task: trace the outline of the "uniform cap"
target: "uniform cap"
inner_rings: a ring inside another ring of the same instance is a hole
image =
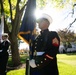
[[[38,18],[37,22],[38,22],[42,19],[47,19],[51,25],[52,21],[52,17],[47,14],[43,13],[41,16],[41,17]]]
[[[3,33],[2,36],[8,37],[8,33]]]

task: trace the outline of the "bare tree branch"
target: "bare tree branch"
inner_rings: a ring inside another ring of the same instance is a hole
[[[21,12],[23,12],[24,11],[25,7],[27,4],[27,2],[20,11]]]
[[[18,33],[19,27],[21,27],[19,26],[20,25],[21,18],[23,14],[23,11],[24,11],[26,5],[28,5],[26,3],[20,11],[18,4],[19,5],[19,1],[16,8],[17,8],[16,10],[17,10],[18,13],[17,12],[15,17],[15,21],[17,21],[16,19],[18,19],[19,22],[17,22],[17,24],[15,24],[15,28],[16,28],[15,30],[17,30],[15,32]],[[15,23],[16,23],[16,22]]]
[[[11,20],[11,24],[13,22],[12,13],[12,7],[11,2],[12,1],[8,0],[10,8],[10,12]]]
[[[76,4],[73,5],[72,14],[74,14],[74,8],[76,5]]]
[[[21,0],[17,0],[16,9],[15,18],[14,19],[14,23],[11,25],[13,25],[12,28],[12,32],[15,32],[15,35],[17,35],[20,24],[22,15],[23,13],[24,12],[20,10],[19,5],[19,4]],[[26,5],[26,4],[25,3],[25,5]],[[25,6],[24,5],[24,7],[25,7]],[[18,22],[17,23],[17,21],[18,21]]]
[[[67,13],[69,14],[64,18],[64,20],[71,14],[73,13],[71,12]]]
[[[74,4],[71,12],[67,13],[69,14],[63,19],[66,19],[71,13],[73,16],[74,12],[74,8],[76,5],[76,4]]]
[[[76,22],[76,17],[73,22],[69,24],[68,31],[72,25],[72,24]]]
[[[4,13],[3,2],[4,1],[0,0],[1,10],[1,14],[4,15]]]
[[[76,4],[73,5],[75,8]]]
[[[70,23],[70,28],[71,26],[75,21],[76,21],[76,17],[72,23]]]

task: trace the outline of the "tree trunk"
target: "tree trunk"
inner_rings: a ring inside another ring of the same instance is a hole
[[[17,36],[12,36],[11,39],[11,48],[12,58],[13,66],[17,66],[21,64],[20,59],[19,53],[18,50],[19,52],[18,48],[18,44],[17,41],[18,43]]]
[[[21,17],[22,16],[18,13],[15,18],[13,22],[12,23],[12,29],[10,38],[11,42],[11,46],[12,54],[12,61],[14,66],[17,66],[21,64],[20,59],[18,47],[18,38],[17,40],[18,37],[17,36],[20,24]]]

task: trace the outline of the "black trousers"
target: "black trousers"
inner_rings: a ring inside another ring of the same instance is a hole
[[[46,66],[40,69],[36,68],[30,68],[30,75],[59,75],[57,66],[54,66],[49,64],[49,65]]]
[[[8,53],[4,53],[0,55],[0,75],[6,75],[6,67],[8,59],[8,55],[9,57]]]

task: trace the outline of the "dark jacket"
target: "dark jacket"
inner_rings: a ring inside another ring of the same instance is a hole
[[[48,29],[43,31],[42,31],[40,35],[34,40],[32,49],[33,51],[33,53],[32,53],[34,60],[35,58],[35,62],[37,66],[37,67],[40,71],[41,74],[39,75],[58,75],[57,59],[56,56],[58,52],[60,43],[60,39],[58,35],[55,31],[49,31]],[[42,55],[38,56],[37,53],[40,52],[44,52]]]
[[[10,42],[7,40],[0,43],[0,48],[1,52],[0,50],[0,55],[4,55],[2,54],[7,53],[8,47],[9,49]]]
[[[8,59],[9,54],[8,53],[7,51],[9,47],[10,43],[7,39],[6,41],[1,42],[0,45],[0,74],[2,75],[6,75],[6,67]]]

